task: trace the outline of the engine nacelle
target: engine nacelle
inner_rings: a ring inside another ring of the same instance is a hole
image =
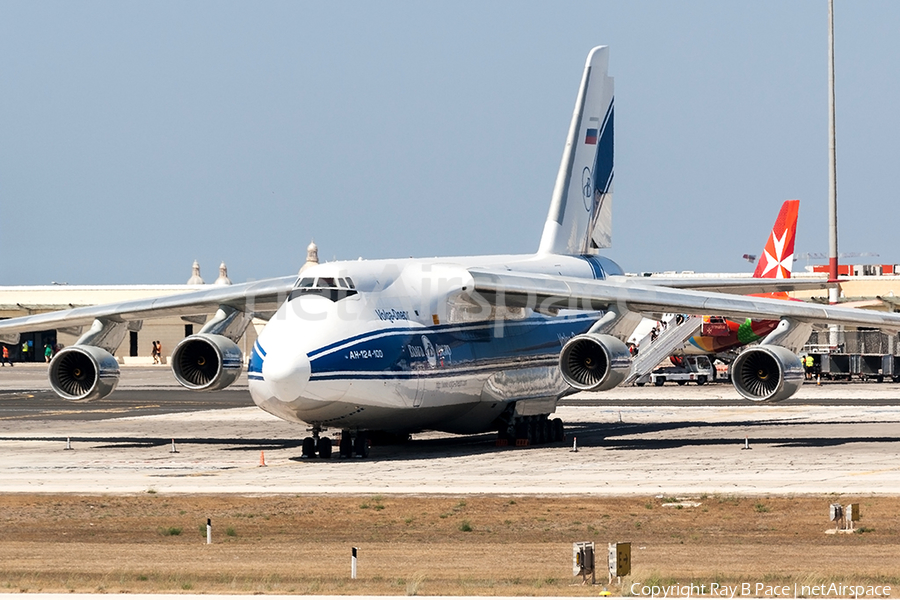
[[[49,368],[49,381],[54,391],[60,396],[68,400],[79,401],[88,401],[104,398],[114,391],[119,379],[120,370],[117,360],[108,352],[98,347],[87,345],[73,345],[65,348],[58,352],[51,362]]]
[[[563,377],[568,384],[580,390],[589,391],[604,391],[617,387],[628,375],[631,368],[631,355],[626,345],[614,336],[588,333],[573,337],[564,345],[559,358],[559,367]]]
[[[799,357],[781,346],[760,345],[742,352],[731,365],[731,376],[734,387],[743,397],[754,402],[776,402],[789,398],[800,388],[805,378],[803,365]]]
[[[233,383],[242,373],[242,354],[237,345],[228,338],[220,335],[201,333],[186,338],[177,345],[172,354],[172,369],[176,378],[181,385],[189,389],[201,391],[210,391],[221,390]]]

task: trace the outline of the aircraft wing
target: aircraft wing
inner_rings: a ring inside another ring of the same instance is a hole
[[[737,319],[746,318],[790,318],[802,323],[817,325],[835,324],[858,327],[871,327],[893,332],[900,332],[900,314],[888,313],[807,303],[696,290],[678,289],[664,286],[644,284],[634,278],[615,277],[605,280],[595,280],[470,269],[475,292],[491,304],[512,307],[529,307],[544,312],[560,309],[605,309],[612,308],[639,313],[660,313],[713,314]]]
[[[824,289],[838,284],[825,278],[810,279],[806,278],[796,278],[784,279],[741,277],[670,277],[653,275],[646,277],[614,277],[609,279],[622,281],[628,285],[655,286],[683,289],[740,294],[754,294]]]
[[[84,307],[8,319],[0,321],[0,340],[15,343],[20,333],[51,329],[70,328],[91,325],[95,319],[107,318],[119,322],[142,320],[148,318],[195,315],[214,312],[221,306],[228,306],[253,315],[266,315],[275,311],[286,298],[296,281],[296,276],[283,277],[227,286],[210,286],[206,289],[151,298]]]

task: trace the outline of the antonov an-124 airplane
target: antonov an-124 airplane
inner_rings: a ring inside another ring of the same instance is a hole
[[[114,353],[128,331],[138,329],[144,319],[162,316],[212,314],[199,333],[185,338],[171,353],[175,378],[189,390],[221,390],[235,381],[248,361],[250,394],[260,408],[283,419],[309,425],[312,433],[302,444],[305,456],[331,457],[332,443],[326,432],[340,432],[340,456],[368,455],[367,432],[409,433],[424,430],[466,433],[497,431],[501,439],[526,439],[534,443],[563,439],[563,424],[552,416],[561,397],[579,391],[605,391],[623,382],[629,374],[632,359],[624,341],[642,316],[672,313],[779,320],[778,326],[757,345],[746,349],[732,365],[734,386],[743,397],[756,402],[779,402],[795,393],[805,377],[797,352],[814,326],[841,325],[900,331],[900,315],[743,295],[801,288],[795,280],[628,277],[616,263],[597,253],[611,243],[614,109],[613,80],[607,75],[608,47],[600,46],[588,55],[539,247],[536,254],[335,262],[310,267],[300,275],[116,304],[80,308],[6,320],[0,323],[0,341],[16,343],[19,333],[36,330],[83,328],[77,343],[60,351],[49,365],[50,384],[61,397],[75,401],[99,400],[114,391],[120,373]],[[269,320],[246,360],[236,344],[253,317]]]

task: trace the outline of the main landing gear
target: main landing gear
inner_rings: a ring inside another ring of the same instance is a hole
[[[348,430],[343,430],[338,444],[339,456],[343,458],[350,458],[354,456],[366,459],[369,455],[369,443],[366,432],[359,431],[354,434]],[[316,425],[312,429],[312,436],[304,439],[302,443],[302,458],[314,458],[331,459],[333,451],[333,441],[328,437],[321,437],[322,428]]]
[[[503,445],[528,446],[560,442],[564,440],[565,435],[563,422],[559,418],[549,419],[549,415],[537,415],[524,417],[515,417],[512,423],[505,427],[501,427],[498,433],[497,445]]]
[[[354,438],[349,430],[343,430],[341,434],[340,449],[340,458],[352,458],[354,455],[359,458],[367,458],[369,455],[369,443],[365,432],[361,431],[357,432]]]

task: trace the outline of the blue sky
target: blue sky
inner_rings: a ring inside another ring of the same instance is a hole
[[[827,252],[827,2],[823,1],[514,3],[510,2],[0,2],[0,245],[0,285],[68,283],[183,283],[197,258],[208,281],[224,259],[235,282],[296,272],[313,237],[324,260],[531,252],[536,250],[586,54],[593,45],[611,45],[610,73],[616,80],[616,162],[613,248],[605,252],[628,270],[750,271],[742,253],[759,253],[783,199],[802,199],[796,252]],[[880,253],[854,262],[900,262],[895,240],[900,212],[895,198],[900,104],[900,2],[835,2],[840,251]]]

